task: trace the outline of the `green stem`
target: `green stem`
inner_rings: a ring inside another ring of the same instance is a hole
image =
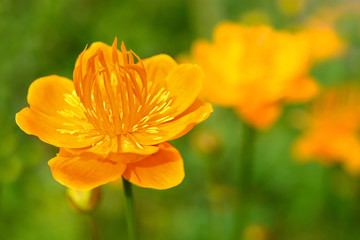
[[[125,203],[126,207],[125,207],[127,223],[128,228],[129,240],[136,240],[136,235],[135,222],[134,213],[133,200],[132,187],[131,183],[127,181],[127,180],[123,178],[123,185],[124,191]]]
[[[231,239],[239,239],[239,236],[242,232],[243,228],[246,224],[246,221],[248,217],[248,209],[245,205],[248,203],[252,193],[252,189],[254,157],[256,134],[256,130],[248,124],[244,122],[240,150],[240,158],[238,159],[237,180],[238,196],[239,198],[237,204],[233,207],[235,207],[235,213],[234,224]]]
[[[215,239],[220,239],[222,235],[218,236],[221,228],[216,220],[217,216],[212,202],[211,201],[211,195],[212,195],[211,191],[217,182],[217,179],[216,174],[218,171],[218,164],[220,156],[220,154],[218,153],[214,153],[207,155],[204,160],[206,162],[207,172],[208,181],[206,181],[207,183],[208,207],[207,215],[208,225],[207,238],[205,238],[210,240]]]
[[[100,236],[98,229],[98,227],[95,220],[93,213],[90,212],[88,215],[89,217],[91,229],[91,232],[93,240],[99,240],[101,239]]]
[[[253,173],[254,157],[256,130],[251,126],[246,123],[243,123],[243,129],[242,144],[240,150],[241,152],[239,162],[240,160],[238,173],[239,173],[238,179],[239,189],[242,196],[240,197],[243,198],[250,193],[252,188],[252,181],[253,181],[252,177]]]

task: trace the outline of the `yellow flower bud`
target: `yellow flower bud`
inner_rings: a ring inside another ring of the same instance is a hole
[[[69,204],[77,211],[79,212],[86,213],[93,211],[98,204],[101,197],[101,193],[100,188],[95,188],[91,190],[87,191],[81,191],[68,188],[66,193]]]

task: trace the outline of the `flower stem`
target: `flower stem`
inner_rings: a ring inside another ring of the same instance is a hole
[[[136,232],[135,225],[134,212],[133,201],[132,186],[130,182],[123,178],[123,187],[124,191],[125,203],[126,207],[125,207],[127,223],[128,230],[129,240],[136,240]]]
[[[252,193],[252,189],[254,157],[256,134],[256,130],[251,126],[244,122],[243,125],[242,140],[240,148],[240,157],[238,160],[237,178],[238,200],[237,204],[235,206],[235,214],[233,230],[231,239],[239,239],[239,236],[244,228],[246,224],[248,217],[248,206],[246,206],[249,202]]]
[[[241,149],[240,158],[238,182],[240,190],[241,195],[241,199],[248,195],[251,191],[254,160],[255,141],[256,137],[256,130],[251,126],[244,122],[243,127],[243,132]]]
[[[93,240],[99,240],[101,239],[100,236],[97,224],[95,220],[95,218],[93,214],[93,213],[90,212],[88,215],[89,216],[91,231],[92,236]]]

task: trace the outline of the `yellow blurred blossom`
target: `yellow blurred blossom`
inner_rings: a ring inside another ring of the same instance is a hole
[[[338,163],[343,164],[348,171],[352,173],[358,173],[360,170],[360,140],[358,133],[360,126],[360,86],[354,84],[350,84],[339,88],[333,88],[323,93],[316,101],[313,106],[307,119],[307,126],[305,130],[295,143],[294,150],[296,157],[302,160],[317,159],[326,164],[333,163]]]
[[[266,26],[249,27],[230,22],[222,22],[215,29],[212,43],[205,40],[200,40],[195,43],[192,50],[193,58],[203,69],[206,75],[203,88],[202,95],[219,105],[234,107],[243,119],[253,126],[259,128],[266,128],[272,125],[279,115],[283,104],[289,102],[295,102],[308,100],[316,94],[318,87],[311,77],[307,75],[310,59],[310,51],[307,38],[302,34],[292,34],[284,32],[276,31]]]

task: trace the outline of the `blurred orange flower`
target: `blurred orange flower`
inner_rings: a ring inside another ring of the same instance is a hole
[[[349,172],[356,173],[360,171],[360,139],[358,133],[360,129],[360,86],[352,84],[338,88],[330,89],[322,94],[316,101],[313,106],[309,115],[306,119],[307,125],[306,129],[303,133],[297,140],[294,145],[294,153],[296,157],[303,160],[317,158],[323,163],[342,163]]]
[[[203,40],[198,41],[194,44],[192,53],[195,61],[202,67],[206,75],[202,95],[217,104],[235,107],[242,118],[256,128],[267,128],[279,117],[283,103],[308,100],[316,94],[318,86],[307,74],[310,58],[310,51],[307,38],[303,35],[276,31],[266,26],[249,27],[229,22],[224,22],[215,27],[213,44]]]
[[[325,60],[325,59],[337,56],[344,52],[345,48],[345,43],[336,32],[334,27],[334,23],[328,22],[324,20],[314,18],[310,20],[307,23],[300,32],[308,39],[310,49],[311,59],[314,63]]]
[[[76,62],[73,77],[74,81],[54,75],[38,79],[31,84],[28,95],[29,107],[25,108],[16,115],[16,122],[25,133],[37,136],[43,141],[61,148],[59,154],[49,162],[54,178],[61,183],[71,188],[79,190],[87,190],[117,179],[122,176],[134,184],[142,187],[164,189],[178,185],[184,177],[183,161],[178,151],[166,141],[180,137],[188,132],[193,126],[207,118],[212,111],[212,105],[197,98],[202,85],[203,73],[198,66],[190,64],[178,64],[168,55],[158,55],[141,61],[133,52],[127,51],[123,43],[119,52],[116,39],[111,47],[101,42],[95,43],[81,53]],[[134,64],[134,56],[139,60]]]

